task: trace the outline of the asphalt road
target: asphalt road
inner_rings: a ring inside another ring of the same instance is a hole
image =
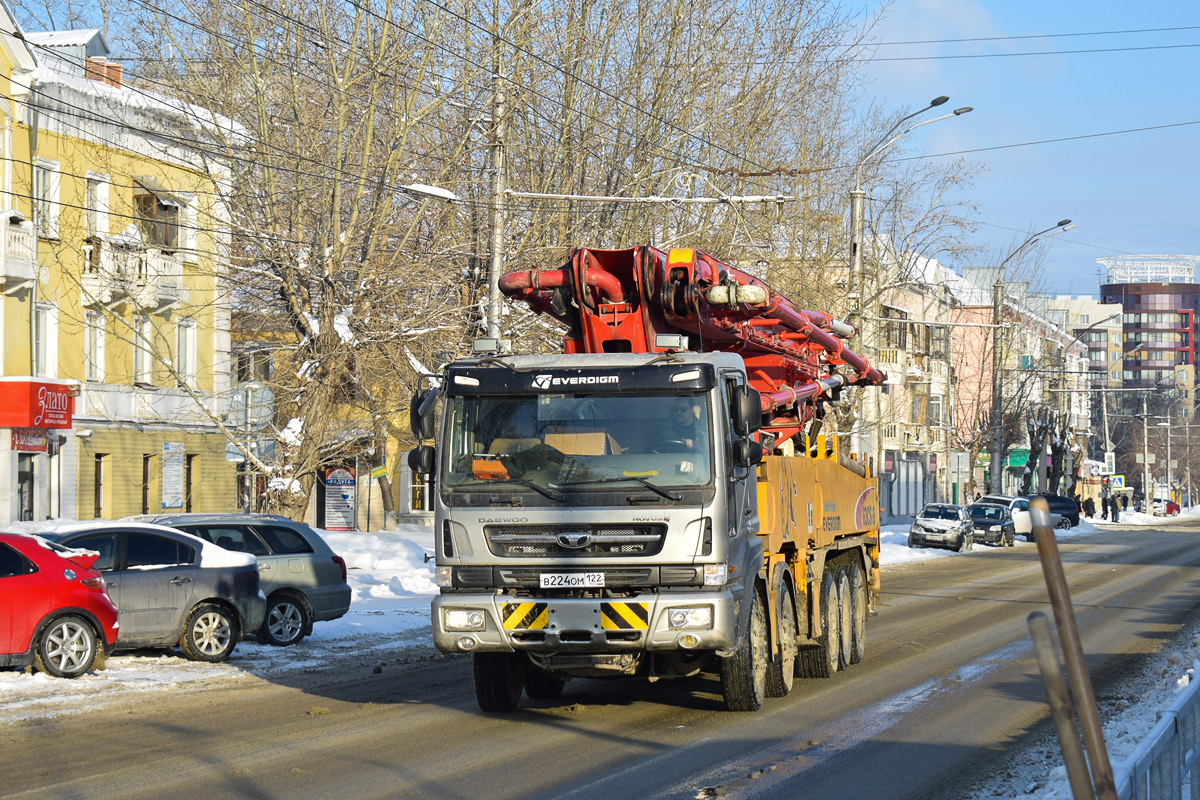
[[[329,664],[228,683],[199,694],[161,695],[135,705],[19,723],[0,731],[0,796],[7,798],[149,798],[193,796],[255,798],[738,798],[953,798],[1000,763],[1017,743],[1045,726],[1046,708],[1024,621],[1028,612],[1049,607],[1033,545],[902,565],[886,571],[881,608],[868,622],[868,659],[830,680],[799,681],[789,698],[773,699],[756,715],[724,712],[715,677],[668,683],[573,681],[559,701],[529,703],[517,714],[485,716],[475,706],[467,657],[443,657],[425,645],[380,654],[347,653]],[[1112,530],[1061,547],[1097,695],[1163,645],[1200,606],[1200,528],[1174,525],[1166,531]]]

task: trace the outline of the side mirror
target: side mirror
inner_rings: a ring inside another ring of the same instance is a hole
[[[761,443],[747,437],[736,440],[733,446],[733,459],[736,467],[751,467],[762,462],[764,455],[764,451]]]
[[[762,413],[761,400],[759,391],[744,385],[736,388],[732,400],[732,407],[731,411],[733,418],[732,422],[735,433],[740,436],[747,436],[761,429]]]
[[[433,389],[415,392],[410,403],[410,425],[413,435],[419,440],[433,438],[436,430],[436,418],[433,412],[438,395],[437,391]]]
[[[414,473],[427,475],[433,473],[435,468],[435,451],[433,447],[429,445],[420,445],[407,453],[408,466]]]

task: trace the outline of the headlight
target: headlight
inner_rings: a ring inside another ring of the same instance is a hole
[[[989,532],[1000,532],[1002,529],[1002,527],[997,525],[993,525],[988,528]]]
[[[722,586],[726,584],[728,579],[728,566],[724,563],[719,564],[710,564],[704,566],[704,585],[709,586]]]
[[[435,579],[437,587],[450,587],[453,585],[452,572],[452,567],[448,566],[437,566],[435,572]]]
[[[485,615],[482,610],[474,609],[446,609],[443,614],[444,626],[447,631],[480,631],[484,629]]]
[[[668,613],[669,627],[673,629],[708,629],[712,627],[713,612],[712,607],[707,605],[698,607],[671,609]]]

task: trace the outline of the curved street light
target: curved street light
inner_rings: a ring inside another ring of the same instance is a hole
[[[1033,243],[1062,233],[1075,227],[1070,219],[1062,219],[1054,225],[1030,235],[999,263],[993,289],[993,325],[992,386],[991,422],[990,491],[994,494],[1002,494],[1003,484],[1003,469],[1002,464],[1005,454],[1002,438],[1003,425],[1002,420],[1003,403],[1001,375],[1002,369],[1002,332],[1000,326],[1003,321],[1004,291],[1003,277],[1006,264]]]

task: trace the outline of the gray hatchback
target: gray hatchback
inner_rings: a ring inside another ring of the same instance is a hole
[[[349,610],[351,598],[345,563],[311,527],[282,516],[269,514],[194,513],[166,515],[144,515],[134,518],[185,531],[228,550],[250,553],[257,557],[262,587],[267,596],[267,612],[258,633],[260,641],[280,646],[295,644],[311,633],[313,622],[340,618]]]

